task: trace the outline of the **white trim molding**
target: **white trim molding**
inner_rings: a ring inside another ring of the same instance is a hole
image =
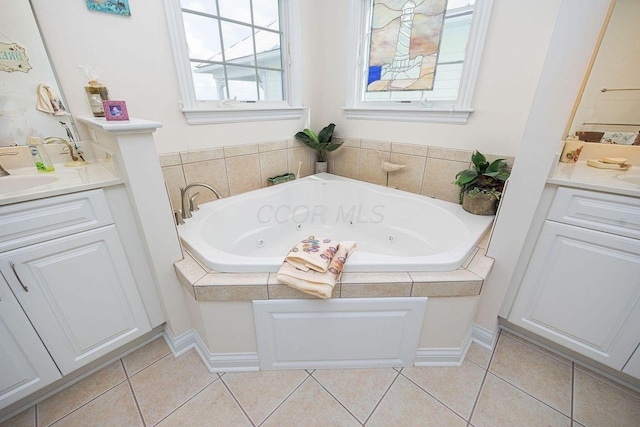
[[[463,362],[472,342],[480,346],[491,351],[494,347],[495,341],[498,335],[498,327],[492,332],[474,324],[469,329],[459,348],[419,348],[416,353],[414,366],[419,367],[425,367],[460,366]]]
[[[259,361],[258,354],[254,352],[232,353],[210,353],[207,347],[196,332],[192,330],[174,338],[169,329],[165,327],[164,334],[165,339],[175,358],[184,354],[192,348],[196,350],[205,365],[210,372],[253,372],[259,370]]]

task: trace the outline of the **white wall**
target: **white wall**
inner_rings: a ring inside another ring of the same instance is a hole
[[[332,121],[338,124],[336,135],[466,149],[513,156],[517,151],[554,24],[560,0],[545,0],[530,2],[495,1],[473,105],[475,110],[466,126],[458,125],[357,121],[347,121],[342,111],[345,99],[347,53],[346,49],[348,2],[344,0],[301,0],[303,59],[303,101],[312,107],[312,127],[317,130]],[[32,0],[71,109],[76,116],[90,114],[83,89],[86,79],[76,65],[89,64],[104,69],[103,81],[114,99],[125,99],[131,116],[160,121],[165,125],[154,134],[158,151],[163,153],[289,138],[304,126],[304,118],[300,120],[216,125],[188,126],[178,108],[179,92],[163,6],[159,0],[137,0],[131,3],[132,17],[125,17],[88,11],[83,2],[64,5],[46,0]]]

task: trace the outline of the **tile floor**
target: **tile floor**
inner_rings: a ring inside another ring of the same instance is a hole
[[[473,344],[461,367],[430,368],[266,371],[251,373],[210,374],[193,349],[178,359],[173,357],[163,339],[158,339],[7,421],[0,426],[29,426],[259,426],[471,426],[558,426],[577,427],[640,426],[640,393],[624,388],[597,374],[502,330],[494,353]]]

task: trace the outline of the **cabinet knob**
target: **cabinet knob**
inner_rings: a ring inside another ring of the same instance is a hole
[[[25,286],[18,274],[16,270],[15,265],[12,261],[9,261],[11,268],[19,283],[21,285],[25,292],[28,292],[28,290],[27,286]]]

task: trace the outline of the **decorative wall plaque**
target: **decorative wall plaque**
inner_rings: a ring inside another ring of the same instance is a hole
[[[29,63],[29,58],[26,56],[24,48],[16,43],[7,44],[0,42],[0,71],[12,72],[19,71],[27,73],[32,67]]]

